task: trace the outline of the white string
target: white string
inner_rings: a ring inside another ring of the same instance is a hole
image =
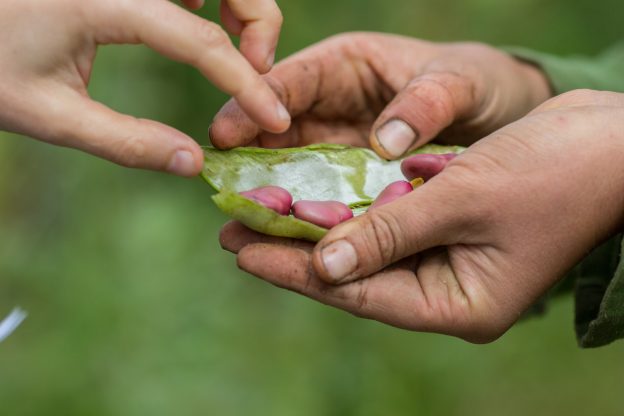
[[[22,309],[16,306],[12,311],[0,324],[0,343],[4,340],[15,331],[15,330],[22,322],[27,316],[27,313]]]

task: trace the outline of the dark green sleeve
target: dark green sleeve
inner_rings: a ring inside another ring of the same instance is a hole
[[[596,249],[581,262],[569,275],[569,279],[574,280],[575,300],[575,327],[579,345],[584,348],[589,348],[602,346],[624,337],[624,242],[621,236],[616,236]],[[554,92],[558,94],[580,88],[624,92],[624,41],[595,57],[560,57],[521,48],[504,48],[517,58],[534,64],[541,68],[548,77]]]
[[[516,57],[525,61],[531,62],[542,68],[549,78],[554,91],[557,94],[576,89],[588,89],[624,92],[624,42],[621,42],[596,57],[575,56],[569,57],[560,57],[519,47],[508,47],[504,49]]]
[[[624,245],[621,236],[617,236],[597,249],[573,270],[570,277],[575,279],[575,327],[580,347],[588,348],[602,346],[624,337],[624,263],[622,256]]]

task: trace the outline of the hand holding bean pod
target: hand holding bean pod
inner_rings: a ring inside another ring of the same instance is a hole
[[[624,94],[589,91],[574,91],[549,100],[526,117],[486,137],[446,164],[445,168],[424,185],[411,192],[331,229],[318,244],[260,235],[234,222],[223,228],[221,238],[222,246],[238,255],[238,263],[241,268],[269,282],[355,314],[406,329],[449,334],[474,342],[489,342],[499,337],[535,302],[590,251],[624,226],[624,154],[621,150],[624,142]],[[420,156],[404,163],[403,170],[410,176],[424,166],[436,165]]]

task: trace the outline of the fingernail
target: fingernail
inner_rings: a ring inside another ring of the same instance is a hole
[[[323,249],[321,253],[323,263],[326,271],[331,279],[338,283],[352,273],[357,268],[357,254],[353,246],[347,240],[340,240],[330,244]]]
[[[398,157],[402,155],[410,148],[417,138],[417,134],[408,124],[401,120],[395,119],[389,121],[379,128],[376,133],[376,136],[379,143],[391,156]]]
[[[167,171],[173,174],[181,176],[194,176],[197,172],[195,165],[196,165],[193,156],[191,152],[181,150],[176,152],[171,159],[167,167]]]
[[[288,111],[285,107],[281,102],[278,102],[277,107],[277,114],[280,120],[288,122],[292,119]]]
[[[271,50],[268,55],[266,63],[268,69],[272,68],[275,61],[275,50]]]

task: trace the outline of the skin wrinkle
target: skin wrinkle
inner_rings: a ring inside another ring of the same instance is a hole
[[[421,61],[416,60],[410,60],[409,64],[402,67],[401,63],[393,62],[389,62],[387,57],[386,44],[392,39],[384,38],[384,42],[380,42],[380,45],[372,46],[368,46],[372,51],[371,56],[366,58],[373,72],[386,88],[385,90],[388,94],[386,102],[390,102],[398,92],[405,88],[412,79],[423,74],[424,68]],[[414,43],[418,49],[421,49],[419,56],[428,56],[430,44],[416,40],[398,37],[398,40],[402,43],[410,44]],[[389,69],[390,65],[399,67],[398,71]]]
[[[467,296],[463,289],[463,288],[457,275],[452,267],[452,263],[450,263],[449,248],[441,250],[440,256],[443,256],[450,266],[447,270],[451,273],[444,273],[444,264],[442,263],[438,265],[438,275],[445,285],[447,292],[448,305],[454,305],[459,297],[459,302],[464,302],[469,305]]]
[[[418,274],[422,276],[420,280],[425,293],[431,293],[427,295],[431,300],[431,306],[432,314],[444,321],[448,321],[453,315],[450,311],[453,309],[450,302],[454,302],[455,298],[449,296],[449,289],[446,280],[446,275],[440,273],[442,264],[441,266],[439,259],[439,249],[432,249],[425,252],[421,264],[420,269]]]
[[[354,105],[356,108],[348,112],[352,120],[368,120],[372,121],[371,113],[375,114],[381,111],[386,101],[380,99],[378,91],[382,90],[385,85],[385,80],[374,71],[374,66],[369,62],[370,50],[370,45],[366,42],[361,42],[357,34],[354,39],[346,38],[338,38],[343,41],[339,49],[344,61],[351,69],[353,74],[355,74],[355,84],[359,86],[354,88],[358,92],[358,99],[354,100]]]
[[[471,87],[466,90],[470,91],[470,103],[476,104],[470,109],[471,113],[467,114],[468,118],[473,118],[482,112],[482,106],[488,99],[487,95],[477,94],[477,91],[488,90],[483,79],[482,72],[475,68],[475,63],[464,63],[456,56],[453,58],[443,58],[433,61],[426,67],[424,72],[429,73],[440,73],[452,75],[463,81]],[[479,95],[481,96],[481,101],[476,101]]]
[[[415,281],[417,284],[417,288],[422,295],[422,296],[425,301],[426,309],[429,310],[433,310],[431,301],[419,276],[418,272],[421,266],[422,254],[417,254],[412,257],[415,257],[415,263],[412,267],[408,267],[408,271],[409,270],[413,271],[415,277]]]
[[[476,85],[470,78],[466,79],[465,72],[463,75],[462,73],[452,69],[441,69],[439,70],[430,70],[426,72],[426,78],[422,78],[424,79],[439,83],[446,91],[450,97],[454,97],[451,101],[455,104],[453,108],[459,108],[456,104],[456,95],[448,85],[437,80],[436,75],[445,75],[450,78],[460,82],[456,84],[470,87],[461,90],[469,91],[470,98],[468,101],[473,104],[477,102]],[[470,104],[467,114],[457,114],[454,121],[461,122],[473,117],[480,113],[480,107],[487,98],[482,97],[481,102],[475,106]]]
[[[309,110],[311,114],[318,114],[318,109],[323,100],[322,100],[324,88],[324,79],[325,69],[323,68],[325,60],[321,58],[317,61],[318,68],[316,78],[316,83],[315,92],[313,96],[314,98],[313,102],[309,106]]]
[[[478,106],[471,105],[466,107],[470,110],[465,114],[459,113],[456,110],[462,106],[457,105],[456,95],[453,88],[452,90],[446,83],[440,81],[436,75],[440,76],[439,79],[443,76],[457,80],[459,85],[466,86],[467,84],[470,88],[457,89],[463,91],[470,91],[470,98],[469,102],[473,104],[476,102],[475,97],[475,87],[473,82],[468,82],[464,76],[452,70],[442,70],[438,71],[428,71],[425,77],[419,77],[419,79],[439,85],[446,93],[450,97],[449,102],[453,103],[452,107],[454,116],[449,116],[449,119],[460,122],[472,117],[475,114],[479,112]],[[485,98],[481,100],[485,102]]]
[[[366,214],[374,236],[372,241],[376,243],[379,250],[371,250],[381,254],[381,258],[379,264],[388,264],[398,260],[397,252],[403,252],[401,234],[398,222],[393,216],[381,210],[376,210]]]
[[[366,308],[368,304],[368,283],[369,283],[368,279],[363,279],[356,282],[355,283],[358,289],[355,298],[356,310],[362,310]]]
[[[453,103],[451,108],[445,103],[449,102],[452,103],[454,102],[452,94],[446,85],[437,80],[428,78],[428,79],[420,81],[416,81],[411,88],[416,91],[411,93],[414,97],[418,97],[422,101],[425,95],[418,94],[418,88],[427,84],[420,84],[420,82],[427,83],[431,83],[440,87],[446,93],[448,98],[447,101],[436,96],[436,100],[432,99],[427,104],[422,106],[435,109],[437,110],[430,113],[423,114],[421,120],[427,120],[423,125],[434,126],[443,126],[451,124],[455,118],[456,108]],[[417,140],[420,140],[419,133],[423,131],[414,126],[410,126],[416,132]],[[437,113],[439,110],[441,115],[440,120],[445,120],[442,122],[437,122],[438,120],[432,115]],[[430,133],[431,128],[427,128],[427,133]],[[419,145],[419,143],[415,143],[412,148]],[[408,85],[408,92],[410,88]]]
[[[278,98],[286,108],[291,108],[291,94],[290,90],[285,87],[283,83],[279,78],[273,77],[270,75],[266,75],[264,79],[272,90],[274,91]]]
[[[364,105],[361,112],[365,119],[371,119],[370,114],[379,114],[387,103],[389,103],[397,91],[390,86],[386,81],[385,77],[377,69],[376,63],[383,60],[373,51],[369,53],[354,52],[350,47],[347,53],[349,56],[348,61],[352,66],[360,86],[359,90],[363,91]],[[369,44],[355,41],[355,45],[360,50],[370,50]]]
[[[319,278],[316,278],[316,273],[314,269],[311,261],[307,261],[306,274],[306,279],[303,286],[303,291],[307,293],[313,285],[313,282]],[[309,258],[309,252],[308,254],[307,252],[308,256]]]
[[[390,102],[394,97],[397,91],[387,82],[385,78],[372,61],[372,59],[367,59],[367,63],[375,80],[375,83],[379,92],[378,94],[380,103],[386,104]],[[379,114],[384,108],[380,108],[375,110]]]
[[[353,105],[357,108],[353,112],[353,120],[368,120],[372,121],[371,113],[375,114],[381,111],[384,104],[379,98],[379,94],[377,93],[378,87],[377,85],[368,85],[376,83],[372,82],[367,82],[374,74],[370,71],[370,67],[367,63],[358,59],[348,61],[354,73],[355,73],[360,87],[356,89],[363,92],[361,93],[362,100],[356,100],[359,101],[363,101],[363,105]]]
[[[495,287],[501,283],[498,279],[492,279],[492,276],[488,276],[487,270],[492,268],[495,263],[488,254],[492,252],[497,254],[498,250],[482,246],[476,254],[483,254],[480,256],[471,254],[476,251],[476,246],[471,246],[460,244],[448,248],[449,260],[452,269],[455,273],[457,281],[460,286],[468,307],[472,312],[477,312],[479,308],[483,309],[483,303],[490,303],[490,299],[496,299]],[[496,310],[491,306],[485,309]],[[462,277],[458,278],[459,273]]]

